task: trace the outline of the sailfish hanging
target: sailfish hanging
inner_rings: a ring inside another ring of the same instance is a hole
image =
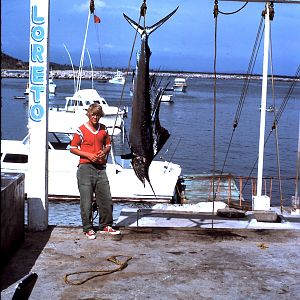
[[[151,80],[149,74],[149,64],[151,52],[148,43],[148,36],[165,22],[177,11],[178,6],[173,12],[150,27],[144,27],[138,24],[123,13],[125,18],[134,29],[138,31],[141,36],[141,47],[138,56],[134,80],[134,86],[132,104],[132,114],[129,141],[131,152],[132,165],[136,175],[145,186],[145,178],[151,186],[149,175],[149,169],[151,162],[167,141],[170,135],[167,129],[163,128],[160,124],[159,117],[160,102],[161,92],[157,92],[154,96],[151,91],[156,90],[151,87]]]

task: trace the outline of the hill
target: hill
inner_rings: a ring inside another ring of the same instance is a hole
[[[8,55],[2,52],[1,53],[1,69],[15,69],[24,70],[28,70],[28,62],[24,62]]]
[[[1,70],[5,69],[20,70],[28,70],[29,66],[29,63],[15,58],[6,54],[2,52],[1,53]],[[51,62],[50,63],[50,68],[53,70],[68,70],[72,69],[70,65],[63,65]]]

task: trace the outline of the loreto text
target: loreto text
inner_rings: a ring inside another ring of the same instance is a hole
[[[47,80],[46,71],[47,69],[45,64],[46,60],[47,51],[44,50],[47,46],[45,38],[46,37],[45,32],[47,32],[47,25],[43,16],[39,16],[38,11],[38,6],[34,5],[31,7],[30,34],[30,94],[33,99],[29,108],[29,115],[32,120],[36,122],[40,122],[45,114],[45,108],[42,103],[46,102],[41,100],[46,98],[46,78]]]

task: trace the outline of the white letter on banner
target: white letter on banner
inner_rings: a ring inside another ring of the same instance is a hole
[[[35,4],[32,8],[32,22],[35,24],[44,24],[45,20],[44,21],[44,17],[38,17],[37,14],[37,7]]]
[[[30,107],[30,116],[32,120],[36,122],[40,122],[44,114],[44,109],[42,105],[38,104],[35,104]]]
[[[31,36],[34,41],[41,42],[44,38],[44,28],[41,26],[34,26],[31,30]]]
[[[31,47],[31,61],[36,62],[44,62],[43,56],[42,56],[44,52],[44,48],[43,45],[37,44],[32,44]]]
[[[31,68],[31,77],[30,79],[32,84],[42,85],[44,80],[44,67],[42,66],[34,66],[32,67]]]

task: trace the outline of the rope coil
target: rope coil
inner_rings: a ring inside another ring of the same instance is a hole
[[[114,269],[100,270],[88,270],[69,273],[67,273],[64,277],[64,281],[66,284],[73,285],[81,285],[94,278],[101,276],[107,275],[124,269],[128,266],[128,262],[133,258],[131,256],[119,255],[115,255],[107,258],[106,260],[113,263],[118,266]],[[88,273],[98,273],[98,274],[90,276],[85,279],[76,281],[76,280],[73,281],[68,278],[71,276],[82,274],[86,274]],[[123,261],[119,260],[118,257],[122,257],[127,258]]]

